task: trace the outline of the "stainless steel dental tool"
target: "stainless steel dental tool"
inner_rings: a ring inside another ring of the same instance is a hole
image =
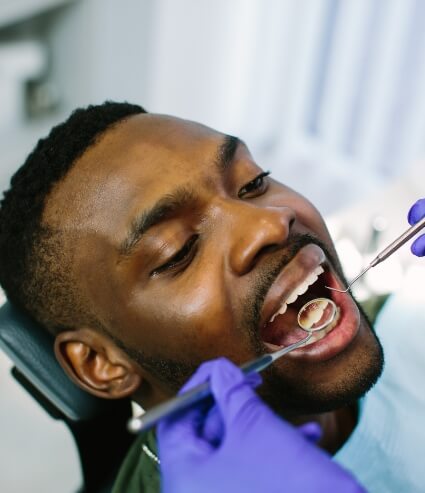
[[[327,289],[344,293],[348,292],[352,285],[368,271],[389,257],[408,241],[416,235],[420,231],[425,227],[425,217],[417,223],[411,227],[396,239],[388,246],[382,251],[360,272],[360,274],[353,279],[345,290],[341,290],[333,287],[326,286]]]
[[[267,353],[251,361],[246,363],[239,368],[246,374],[262,371],[283,356],[305,344],[311,339],[314,333],[324,329],[334,321],[337,310],[335,303],[325,298],[320,298],[306,303],[300,310],[298,314],[298,322],[301,328],[307,332],[307,336],[303,339],[286,347],[281,348],[273,353]],[[153,427],[157,422],[166,417],[176,413],[202,400],[211,396],[210,383],[206,382],[157,406],[156,406],[144,414],[130,419],[127,425],[129,431],[133,433],[139,433]],[[312,313],[318,309],[320,313],[315,317],[311,318]],[[310,316],[307,327],[306,316]]]
[[[140,433],[152,427],[163,418],[174,414],[202,400],[211,396],[210,383],[206,382],[197,386],[190,390],[156,406],[142,415],[130,419],[127,425],[128,430],[133,433]],[[308,335],[303,339],[289,346],[283,348],[273,353],[267,353],[245,364],[240,367],[245,374],[262,371],[275,361],[286,354],[308,342],[313,334],[310,330]]]

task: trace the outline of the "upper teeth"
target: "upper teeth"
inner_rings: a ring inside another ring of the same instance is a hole
[[[309,286],[316,282],[318,278],[324,271],[323,266],[319,266],[311,273],[310,273],[304,281],[293,289],[293,290],[288,296],[286,300],[271,318],[269,322],[273,322],[277,315],[285,313],[288,305],[296,301],[297,298],[308,290]]]

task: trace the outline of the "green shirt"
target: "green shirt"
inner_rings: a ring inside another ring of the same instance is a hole
[[[159,466],[155,458],[158,454],[154,431],[149,431],[136,438],[121,467],[113,488],[112,493],[160,493],[160,481]]]

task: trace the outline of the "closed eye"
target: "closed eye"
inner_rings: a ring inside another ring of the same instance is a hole
[[[178,272],[187,268],[190,263],[193,259],[195,255],[196,251],[197,241],[200,235],[192,235],[189,239],[179,251],[174,255],[166,262],[160,266],[151,271],[150,276],[155,276],[161,273],[166,271],[170,271],[174,270]]]
[[[264,179],[269,175],[270,175],[270,171],[266,171],[261,173],[252,180],[245,185],[239,190],[238,195],[239,198],[252,198],[262,194],[267,190],[268,186],[268,181]]]

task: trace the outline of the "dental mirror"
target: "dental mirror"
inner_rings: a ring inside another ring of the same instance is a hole
[[[337,313],[337,306],[332,300],[325,298],[316,298],[308,302],[299,310],[297,319],[300,327],[307,332],[316,332],[322,330],[333,322]]]

